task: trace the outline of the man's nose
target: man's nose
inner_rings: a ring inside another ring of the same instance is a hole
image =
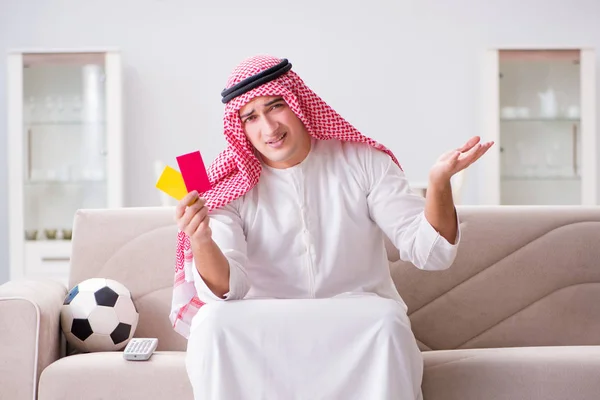
[[[263,123],[263,135],[270,135],[277,131],[277,130],[279,126],[278,122],[272,118],[268,116],[264,116]]]

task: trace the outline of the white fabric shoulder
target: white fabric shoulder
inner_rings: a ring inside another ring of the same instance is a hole
[[[395,168],[400,169],[388,154],[365,143],[347,142],[338,142],[336,155],[343,158],[349,169],[358,180],[366,194],[369,194],[373,188],[379,184],[388,172],[390,168]],[[335,146],[331,146],[332,151]]]

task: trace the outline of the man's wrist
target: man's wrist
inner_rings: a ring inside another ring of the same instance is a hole
[[[193,251],[200,250],[201,250],[208,247],[212,245],[213,241],[211,236],[207,236],[209,237],[194,237],[191,241],[191,246]]]
[[[429,192],[443,192],[449,190],[451,190],[451,182],[449,178],[430,177],[429,180],[427,188],[428,193]]]

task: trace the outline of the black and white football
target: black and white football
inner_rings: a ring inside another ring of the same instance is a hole
[[[129,290],[122,284],[114,280],[101,278],[91,278],[80,283],[71,289],[65,298],[61,311],[61,328],[69,344],[83,352],[113,351],[122,349],[133,336],[138,323],[139,315],[132,300]]]

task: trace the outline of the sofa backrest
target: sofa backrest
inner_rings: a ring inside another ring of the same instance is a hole
[[[78,210],[74,220],[69,288],[88,278],[97,277],[113,279],[125,285],[130,291],[139,315],[138,325],[134,337],[158,337],[158,350],[185,350],[186,340],[174,331],[168,318],[170,309],[176,253],[177,226],[174,220],[174,207],[152,207],[150,208],[134,208]]]
[[[411,264],[398,260],[398,252],[387,242],[391,273],[401,295],[408,305],[413,330],[422,350],[488,347],[600,344],[600,220],[600,207],[554,207],[458,206],[462,235],[457,259],[449,270],[432,272],[418,270]],[[92,277],[111,278],[124,284],[131,292],[140,316],[136,337],[158,337],[160,350],[185,350],[186,340],[172,330],[168,317],[172,290],[177,228],[173,219],[174,211],[172,207],[154,208],[127,208],[108,210],[79,210],[75,216],[70,286]]]

